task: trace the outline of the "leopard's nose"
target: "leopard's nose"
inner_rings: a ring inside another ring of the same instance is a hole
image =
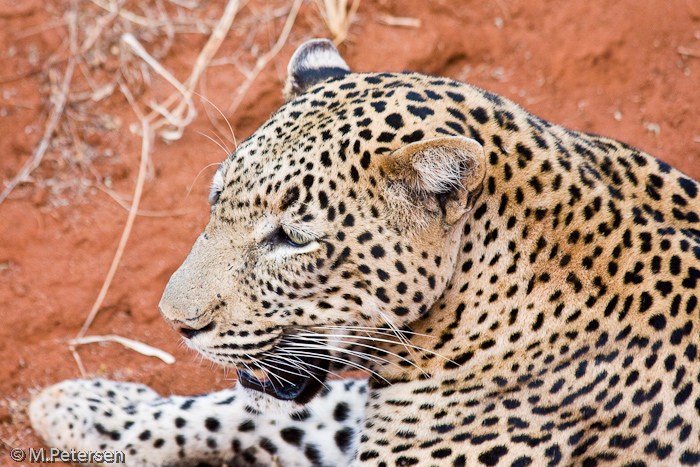
[[[186,339],[190,339],[197,335],[214,329],[216,324],[212,321],[207,323],[198,323],[195,325],[189,325],[178,320],[170,319],[160,310],[163,317],[168,325]]]

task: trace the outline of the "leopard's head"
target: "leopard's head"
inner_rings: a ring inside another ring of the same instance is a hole
[[[304,403],[319,391],[327,374],[340,369],[371,368],[381,365],[383,344],[397,341],[405,327],[428,313],[445,288],[452,275],[466,218],[481,190],[486,168],[483,149],[477,141],[443,131],[449,108],[430,94],[432,78],[416,74],[352,74],[330,41],[316,40],[303,44],[291,58],[285,104],[222,163],[215,175],[211,193],[211,219],[182,266],[172,275],[159,306],[168,323],[184,337],[190,346],[212,361],[235,366],[242,384],[281,399]],[[421,111],[407,109],[420,97]]]

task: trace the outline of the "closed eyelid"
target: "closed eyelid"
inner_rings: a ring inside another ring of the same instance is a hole
[[[222,171],[222,166],[220,166],[213,178],[212,183],[210,187],[209,202],[212,206],[218,202],[220,195],[223,190],[224,181]]]

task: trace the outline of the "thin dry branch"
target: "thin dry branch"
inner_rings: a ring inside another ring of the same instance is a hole
[[[239,4],[239,0],[231,0],[227,5],[224,16],[217,25],[197,59],[186,85],[182,84],[145,50],[131,33],[122,34],[122,41],[131,47],[134,52],[172,85],[177,89],[181,98],[172,112],[167,110],[167,105],[151,104],[159,113],[152,113],[147,117],[141,111],[127,87],[119,81],[120,88],[131,105],[141,124],[141,133],[142,140],[141,157],[136,186],[128,217],[118,247],[107,275],[96,300],[75,339],[68,344],[83,377],[85,371],[75,345],[103,340],[112,340],[133,349],[144,353],[143,344],[117,336],[105,336],[101,338],[84,338],[85,334],[94,320],[110,287],[126,246],[136,216],[139,212],[139,207],[149,161],[150,147],[153,136],[159,128],[168,125],[175,126],[175,134],[178,138],[184,128],[191,122],[195,114],[192,98],[193,89],[201,74],[217,51],[232,23]],[[163,115],[162,119],[152,123],[156,115]],[[112,20],[120,9],[116,9],[110,16]],[[155,355],[166,360],[162,355]],[[164,131],[160,135],[168,135]],[[182,116],[186,109],[186,116]],[[175,139],[171,133],[171,139]]]
[[[379,23],[395,27],[420,28],[422,24],[421,20],[417,18],[409,17],[399,17],[388,15],[380,15],[376,17],[376,18]]]
[[[135,340],[129,339],[116,335],[104,335],[102,336],[91,336],[73,339],[68,342],[70,346],[74,348],[75,346],[94,343],[109,342],[115,342],[120,344],[143,355],[156,357],[168,364],[171,364],[175,362],[175,357],[164,351]]]
[[[680,46],[677,48],[677,52],[681,55],[685,57],[689,57],[700,58],[700,50]]]
[[[120,0],[117,4],[114,9],[97,20],[97,24],[90,37],[86,38],[81,47],[80,52],[83,54],[92,48],[107,26],[111,25],[122,10],[123,6],[128,0]]]
[[[236,14],[239,8],[239,0],[229,1],[221,19],[214,29],[209,39],[198,56],[192,71],[188,79],[185,84],[188,90],[188,97],[192,97],[194,89],[199,81],[202,74],[218,50],[223,40],[230,29]],[[177,115],[182,105],[182,103],[172,112]]]
[[[348,10],[348,0],[316,0],[316,4],[329,30],[333,36],[334,45],[338,45],[346,39],[349,32],[349,28],[353,18],[359,9],[360,0],[351,0],[350,8]]]
[[[98,6],[111,13],[116,13],[122,18],[135,24],[146,27],[153,26],[153,22],[148,18],[141,16],[135,14],[127,10],[122,10],[119,6],[115,6],[108,2],[101,0],[92,0],[93,3]]]
[[[0,442],[1,442],[7,447],[10,449],[16,449],[16,447],[17,446],[13,445],[11,441],[4,438],[0,438]]]
[[[77,42],[77,9],[75,8],[68,13],[69,17],[69,37],[71,54],[68,60],[59,94],[55,96],[53,109],[49,118],[41,141],[35,150],[33,155],[25,164],[19,172],[7,185],[0,195],[0,205],[4,201],[19,183],[27,180],[30,175],[40,164],[49,146],[53,134],[57,127],[65,107],[76,62]]]
[[[182,96],[183,101],[186,102],[187,114],[184,118],[182,115],[174,115],[168,111],[166,107],[162,104],[152,103],[151,107],[157,110],[159,114],[165,118],[157,122],[152,128],[154,132],[159,128],[167,124],[177,127],[175,131],[181,133],[182,129],[194,119],[196,113],[191,96],[185,86],[179,81],[156,60],[148,53],[134,36],[130,33],[126,33],[122,35],[122,41],[130,46],[132,50],[159,74],[171,84]],[[149,124],[149,129],[151,128],[150,124],[157,114],[152,112],[149,116],[144,118]],[[178,139],[172,136],[165,139]]]
[[[198,56],[189,77],[184,85],[180,84],[179,87],[172,83],[183,97],[173,111],[166,111],[177,99],[178,93],[170,95],[163,103],[153,107],[153,111],[147,116],[151,121],[156,115],[161,115],[165,118],[155,123],[154,130],[166,125],[171,125],[175,127],[175,131],[161,132],[161,136],[169,140],[180,139],[185,125],[190,122],[182,116],[185,109],[193,109],[192,96],[202,74],[218,50],[223,40],[230,29],[240,5],[240,0],[230,0],[227,5],[221,18],[215,27],[209,39]],[[143,57],[149,65],[154,66],[152,62]]]
[[[137,214],[141,198],[150,151],[151,135],[150,125],[147,119],[143,115],[136,104],[131,94],[125,86],[119,86],[137,115],[141,123],[142,141],[141,158],[134,196],[126,223],[116,252],[106,278],[95,302],[87,318],[76,337],[78,339],[82,338],[93,321],[106,295],[122,256],[134,222]]]
[[[257,60],[255,66],[247,76],[246,80],[238,89],[235,97],[228,109],[226,113],[230,115],[234,113],[241,103],[246,93],[258,75],[265,67],[277,54],[285,44],[302,3],[302,0],[295,0],[288,15],[282,31],[277,41],[271,50]]]
[[[202,26],[211,27],[208,20],[200,18],[177,18],[176,21],[168,20],[155,21],[151,18],[139,15],[136,14],[128,10],[118,7],[115,8],[111,3],[103,0],[92,0],[93,3],[106,11],[111,13],[116,11],[121,18],[142,27],[151,28],[155,28],[169,26],[173,24]]]
[[[16,41],[22,39],[59,27],[64,27],[67,23],[66,17],[61,19],[52,21],[47,23],[43,23],[35,27],[29,28],[24,29],[12,35],[12,39]]]

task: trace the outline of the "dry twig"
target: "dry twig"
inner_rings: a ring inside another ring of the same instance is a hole
[[[689,57],[700,58],[700,50],[695,49],[691,49],[686,47],[681,46],[677,48],[677,52],[681,55],[687,57]]]
[[[228,3],[220,20],[214,29],[209,39],[198,56],[192,71],[185,85],[187,89],[186,98],[191,99],[194,89],[199,81],[202,74],[218,50],[228,31],[229,31],[239,7],[239,0],[233,0]],[[184,101],[181,101],[179,105],[173,110],[172,114],[176,116],[181,115],[184,110]]]
[[[175,358],[170,354],[164,351],[134,340],[125,338],[117,335],[105,335],[101,336],[91,336],[73,339],[68,342],[71,347],[86,344],[106,342],[115,342],[120,344],[143,355],[156,357],[168,364],[171,364],[175,362]]]
[[[420,28],[422,24],[421,20],[417,18],[409,17],[399,17],[388,15],[381,15],[376,18],[378,22],[385,25],[397,27],[416,28]]]
[[[265,67],[269,61],[273,59],[285,44],[302,3],[302,0],[295,0],[288,15],[282,31],[277,41],[269,52],[257,59],[255,67],[247,74],[247,78],[238,89],[235,97],[228,109],[226,113],[230,115],[235,112],[241,103],[246,93],[258,75]]]
[[[53,134],[57,127],[65,107],[76,62],[77,42],[77,7],[68,13],[69,17],[68,21],[70,38],[69,37],[71,54],[64,75],[59,93],[55,97],[53,109],[49,118],[41,141],[35,150],[33,155],[25,164],[19,172],[7,185],[0,195],[0,205],[18,184],[27,180],[30,175],[39,165],[49,146]]]
[[[78,340],[83,337],[94,319],[105,297],[115,273],[124,251],[125,246],[128,239],[137,213],[141,198],[150,151],[151,135],[149,123],[138,108],[130,92],[125,86],[120,86],[122,91],[129,101],[138,117],[141,123],[142,139],[141,158],[134,196],[125,227],[122,234],[118,247],[108,273],[98,296],[86,320],[80,330],[77,336]]]
[[[319,9],[324,20],[329,30],[333,36],[333,41],[336,46],[342,43],[347,37],[350,25],[359,7],[360,0],[352,0],[348,9],[348,0],[316,0],[316,4]]]
[[[120,88],[131,105],[141,124],[140,132],[142,139],[141,157],[136,187],[126,223],[116,252],[106,278],[101,288],[100,292],[76,338],[70,342],[70,349],[84,377],[84,368],[75,348],[78,344],[95,342],[105,340],[111,340],[143,353],[145,345],[119,336],[109,336],[84,338],[85,334],[96,316],[108,291],[122,256],[137,214],[149,161],[151,140],[158,129],[171,124],[176,129],[159,133],[168,139],[176,139],[180,137],[185,126],[191,122],[195,114],[192,98],[193,90],[201,74],[217,51],[232,23],[239,4],[239,0],[231,0],[227,5],[224,15],[215,28],[211,36],[200,53],[186,85],[181,83],[144,49],[135,37],[129,33],[122,34],[122,41],[130,46],[137,55],[176,89],[181,97],[173,111],[168,111],[167,107],[175,102],[167,102],[163,104],[154,103],[150,105],[158,112],[151,112],[147,117],[142,113],[128,88],[119,82]],[[152,122],[159,115],[163,116],[160,120]],[[150,347],[149,351],[163,352]],[[155,355],[165,360],[162,355]],[[173,361],[173,357],[165,354]]]
[[[169,124],[174,126],[176,134],[181,135],[183,129],[192,121],[196,114],[193,102],[191,98],[191,94],[186,87],[179,81],[156,60],[149,54],[132,34],[127,33],[122,36],[122,41],[130,46],[134,52],[161,76],[169,82],[182,96],[182,101],[186,104],[182,109],[187,108],[187,115],[183,117],[182,114],[175,115],[167,110],[167,104],[150,103],[150,106],[155,109],[157,113],[151,112],[148,117],[144,116],[145,121],[149,122],[149,129],[151,128],[150,124],[158,114],[162,115],[164,119],[157,122],[152,128],[154,132],[163,126]],[[160,134],[168,139],[179,139],[174,135],[167,135],[165,132]]]
[[[0,442],[1,442],[7,447],[10,449],[14,449],[17,447],[10,442],[12,441],[2,438],[0,438]]]
[[[151,137],[151,133],[148,120],[143,116],[127,87],[119,85],[125,96],[132,106],[141,123],[142,139],[141,158],[134,196],[126,223],[116,252],[106,278],[95,302],[86,320],[77,335],[75,341],[80,341],[84,336],[100,308],[113,279],[115,273],[121,259],[137,213],[141,198],[150,151]],[[69,348],[77,363],[82,376],[86,377],[85,371],[74,343],[71,343]]]
[[[86,38],[82,45],[80,51],[82,55],[92,48],[107,26],[111,25],[122,10],[123,5],[125,4],[127,0],[120,0],[110,12],[106,14],[97,21],[97,25],[90,36],[91,37]]]
[[[159,34],[165,33],[171,41],[175,32],[173,25],[196,24],[185,18],[169,18],[160,0],[156,0],[157,12],[156,19],[138,15],[123,8],[128,0],[90,0],[107,12],[98,14],[92,29],[84,27],[83,12],[78,9],[77,0],[71,0],[71,10],[63,17],[69,29],[69,46],[63,46],[40,68],[27,73],[50,72],[53,88],[52,105],[42,138],[31,157],[13,180],[8,184],[0,195],[1,204],[16,186],[27,179],[40,164],[52,141],[57,141],[55,133],[62,130],[68,132],[73,143],[70,150],[77,151],[78,162],[86,162],[90,154],[82,154],[80,127],[72,119],[84,117],[78,107],[69,105],[90,100],[100,101],[111,95],[118,85],[131,105],[140,123],[139,133],[142,138],[140,162],[134,195],[129,206],[112,192],[102,189],[130,211],[108,272],[99,293],[75,339],[68,343],[82,375],[87,375],[76,349],[77,345],[106,340],[123,343],[129,340],[117,336],[85,337],[103,303],[122,257],[137,215],[179,215],[185,212],[160,212],[140,211],[139,206],[150,159],[149,155],[155,133],[168,140],[179,139],[185,127],[195,118],[195,109],[192,97],[197,86],[231,27],[237,12],[247,0],[228,0],[223,13],[215,25],[205,21],[212,32],[197,58],[187,79],[181,83],[149,53],[136,38],[145,29],[161,28]],[[110,76],[107,84],[99,80],[100,74],[94,71],[95,62],[104,65],[110,47],[117,47],[114,31],[117,22],[124,32],[120,39],[141,59],[134,68],[141,66],[141,76],[134,79],[134,83],[148,80],[147,70],[154,70],[177,90],[162,103],[152,102],[147,116],[139,106],[124,81],[134,77],[124,63],[117,71],[117,76]],[[234,97],[228,112],[234,112],[242,101],[247,91],[258,75],[283,47],[287,40],[303,0],[295,0],[292,4],[281,33],[271,50],[259,58]],[[86,91],[77,92],[70,87],[82,79],[74,71],[76,64],[80,68],[89,87]],[[64,74],[51,75],[58,66],[65,64]],[[69,120],[65,128],[59,128],[62,116]],[[355,11],[360,0],[352,0],[350,11]],[[198,3],[178,0],[194,7]],[[4,81],[18,79],[14,77]]]
[[[139,26],[149,28],[169,27],[172,24],[177,24],[203,26],[210,26],[208,21],[206,19],[198,18],[194,19],[188,18],[179,18],[174,22],[170,20],[165,20],[155,21],[152,19],[144,16],[138,15],[128,10],[119,7],[115,7],[112,3],[104,0],[92,0],[93,3],[108,12],[115,12],[123,19]]]

